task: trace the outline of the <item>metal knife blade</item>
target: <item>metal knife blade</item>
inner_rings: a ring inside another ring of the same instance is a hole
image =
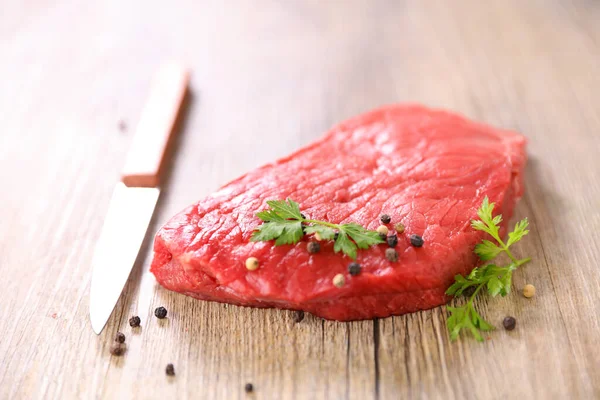
[[[159,188],[148,188],[128,187],[120,182],[115,188],[101,233],[95,249],[92,264],[93,272],[90,293],[90,317],[93,330],[98,334],[102,331],[112,312],[121,294],[144,239],[160,192]]]
[[[172,137],[179,112],[183,104],[189,80],[189,71],[178,64],[171,63],[161,66],[155,78],[150,95],[138,124],[132,147],[129,152],[120,183],[116,187],[110,202],[109,209],[92,260],[93,273],[90,294],[90,319],[93,330],[98,334],[103,330],[118,300],[137,257],[155,208],[159,194],[160,173],[166,161],[167,148]]]

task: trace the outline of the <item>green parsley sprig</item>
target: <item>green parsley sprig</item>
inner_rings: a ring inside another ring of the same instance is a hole
[[[264,223],[255,230],[251,238],[253,242],[275,240],[275,245],[294,244],[301,240],[304,234],[318,234],[324,240],[334,240],[334,249],[335,253],[341,252],[356,260],[358,249],[366,249],[373,245],[384,243],[378,232],[369,230],[356,223],[336,224],[325,221],[315,220],[305,218],[299,208],[299,204],[291,199],[284,200],[275,200],[267,201],[269,209],[256,214]]]
[[[485,289],[493,297],[498,295],[505,296],[511,292],[512,273],[520,266],[532,260],[530,258],[516,259],[510,249],[511,245],[521,240],[529,231],[527,217],[517,223],[513,231],[509,233],[506,244],[499,235],[500,224],[503,216],[499,215],[493,217],[494,203],[490,203],[486,195],[478,212],[479,220],[472,220],[471,225],[474,229],[486,232],[494,239],[495,243],[489,240],[484,240],[476,246],[475,252],[482,261],[490,261],[502,253],[506,254],[511,262],[505,266],[498,266],[494,264],[490,264],[473,269],[470,274],[465,277],[459,275],[455,275],[455,281],[445,293],[449,295],[459,296],[468,290],[474,290],[466,304],[460,307],[446,307],[450,313],[447,323],[451,339],[456,340],[463,329],[467,329],[479,341],[484,341],[480,331],[489,331],[495,329],[492,325],[484,320],[476,310],[473,304],[475,298],[481,290]]]

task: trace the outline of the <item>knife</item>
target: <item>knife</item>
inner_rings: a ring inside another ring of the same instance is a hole
[[[175,63],[167,63],[159,69],[152,84],[150,95],[144,108],[133,139],[122,174],[121,180],[115,187],[101,233],[97,242],[92,261],[92,278],[90,292],[90,314],[91,326],[96,334],[100,334],[109,318],[119,298],[138,255],[159,196],[160,173],[165,164],[168,145],[174,134],[175,125],[186,94],[189,81],[189,70]]]

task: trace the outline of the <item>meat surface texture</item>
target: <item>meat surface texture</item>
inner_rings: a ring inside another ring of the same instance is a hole
[[[394,105],[381,108],[339,124],[315,142],[282,159],[252,171],[225,185],[218,191],[174,216],[156,235],[151,270],[163,287],[200,299],[249,306],[304,310],[323,318],[345,321],[404,314],[441,305],[450,299],[444,294],[456,274],[466,274],[479,264],[472,250],[485,234],[471,229],[470,224],[485,196],[497,204],[495,212],[504,214],[503,235],[516,203],[523,193],[523,171],[526,160],[524,137],[514,132],[496,129],[464,118],[455,114],[414,105]],[[266,201],[294,199],[307,217],[338,223],[355,222],[373,230],[380,225],[380,214],[391,215],[390,228],[401,221],[406,231],[398,237],[398,262],[389,262],[385,256],[386,244],[357,252],[362,273],[353,277],[348,272],[349,258],[333,251],[333,241],[322,242],[319,254],[309,254],[306,248],[309,236],[294,245],[275,246],[273,242],[250,242],[251,233],[261,222],[254,214],[266,208]],[[246,270],[245,261],[250,256],[260,259],[260,267],[254,271]],[[419,248],[410,245],[410,234],[422,235],[425,244]],[[345,284],[341,289],[332,284],[335,274],[344,274]]]

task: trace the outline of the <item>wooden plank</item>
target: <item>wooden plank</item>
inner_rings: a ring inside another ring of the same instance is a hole
[[[492,71],[479,69],[483,66],[477,63],[454,66],[455,76],[477,88],[471,104],[465,101],[465,112],[470,116],[523,131],[530,139],[530,161],[526,173],[527,195],[516,211],[518,219],[528,215],[532,224],[532,235],[517,248],[520,253],[531,255],[535,262],[515,274],[514,287],[518,290],[527,282],[535,283],[538,295],[530,301],[516,293],[505,299],[484,300],[480,303],[483,315],[500,328],[503,316],[510,315],[517,317],[518,328],[514,333],[494,332],[484,345],[463,339],[458,343],[449,343],[444,327],[445,313],[438,310],[425,312],[435,314],[431,319],[402,316],[382,321],[380,360],[384,372],[380,384],[384,399],[399,392],[410,397],[423,392],[434,398],[493,398],[510,396],[540,398],[589,398],[600,391],[593,371],[599,360],[595,347],[598,343],[597,324],[598,293],[590,288],[598,287],[597,274],[592,274],[597,244],[590,236],[596,236],[597,217],[586,220],[586,214],[592,210],[589,200],[595,194],[593,171],[598,161],[587,160],[583,149],[566,149],[561,145],[567,133],[574,146],[597,146],[599,142],[592,143],[586,124],[597,123],[597,112],[560,95],[575,90],[562,77],[573,77],[576,69],[598,57],[597,53],[578,53],[577,64],[566,64],[558,55],[561,48],[568,52],[575,38],[568,42],[563,37],[579,35],[569,24],[559,31],[531,30],[530,24],[523,23],[521,14],[534,13],[524,5],[519,9],[512,7],[496,7],[495,20],[473,18],[469,23],[456,28],[455,37],[444,34],[451,48],[474,49],[480,39],[473,32],[485,33],[493,22],[512,21],[511,27],[490,51],[478,48],[493,67]],[[553,11],[535,8],[536,18],[565,23]],[[538,47],[541,42],[555,44],[558,54],[546,53],[548,47]],[[520,42],[520,51],[528,56],[520,59],[509,43]],[[537,71],[536,75],[509,75],[515,71]],[[579,242],[586,235],[592,243],[584,249]],[[554,119],[548,116],[547,106],[553,107]],[[403,361],[411,368],[393,368]],[[508,71],[510,80],[500,75],[500,71]],[[405,338],[416,333],[420,333],[413,341]],[[566,205],[577,202],[583,206],[577,207]],[[533,96],[547,95],[545,100]],[[586,95],[584,90],[574,96]]]
[[[600,312],[599,274],[600,232],[598,164],[600,29],[600,5],[581,1],[432,2],[380,0],[304,1],[240,0],[236,2],[186,2],[167,8],[157,3],[108,1],[94,4],[14,2],[2,5],[0,28],[0,74],[5,77],[0,94],[0,163],[3,192],[0,198],[0,289],[6,295],[0,305],[0,398],[279,398],[284,399],[451,398],[594,398],[600,396]],[[327,322],[310,316],[297,325],[289,311],[248,309],[196,301],[158,288],[147,271],[151,252],[148,240],[106,330],[97,338],[90,329],[87,313],[91,255],[154,71],[168,57],[191,64],[193,95],[164,191],[150,230],[154,233],[171,215],[242,173],[285,154],[314,139],[335,122],[381,104],[408,100],[453,109],[485,122],[522,131],[530,140],[525,194],[515,217],[529,216],[533,230],[516,251],[533,257],[534,262],[514,274],[514,293],[505,298],[479,300],[480,312],[498,327],[506,314],[517,317],[517,329],[511,333],[498,328],[483,345],[467,337],[450,344],[445,328],[446,314],[444,307],[389,319],[348,323]],[[117,329],[127,334],[128,352],[121,358],[111,357],[107,350]],[[537,296],[529,301],[517,292],[529,281],[537,287]],[[151,313],[159,304],[169,309],[169,319],[160,323]],[[135,333],[126,322],[134,313],[142,316],[143,328]],[[174,362],[177,376],[168,380],[163,370],[168,362]],[[242,389],[246,382],[253,382],[256,392],[249,397]]]

